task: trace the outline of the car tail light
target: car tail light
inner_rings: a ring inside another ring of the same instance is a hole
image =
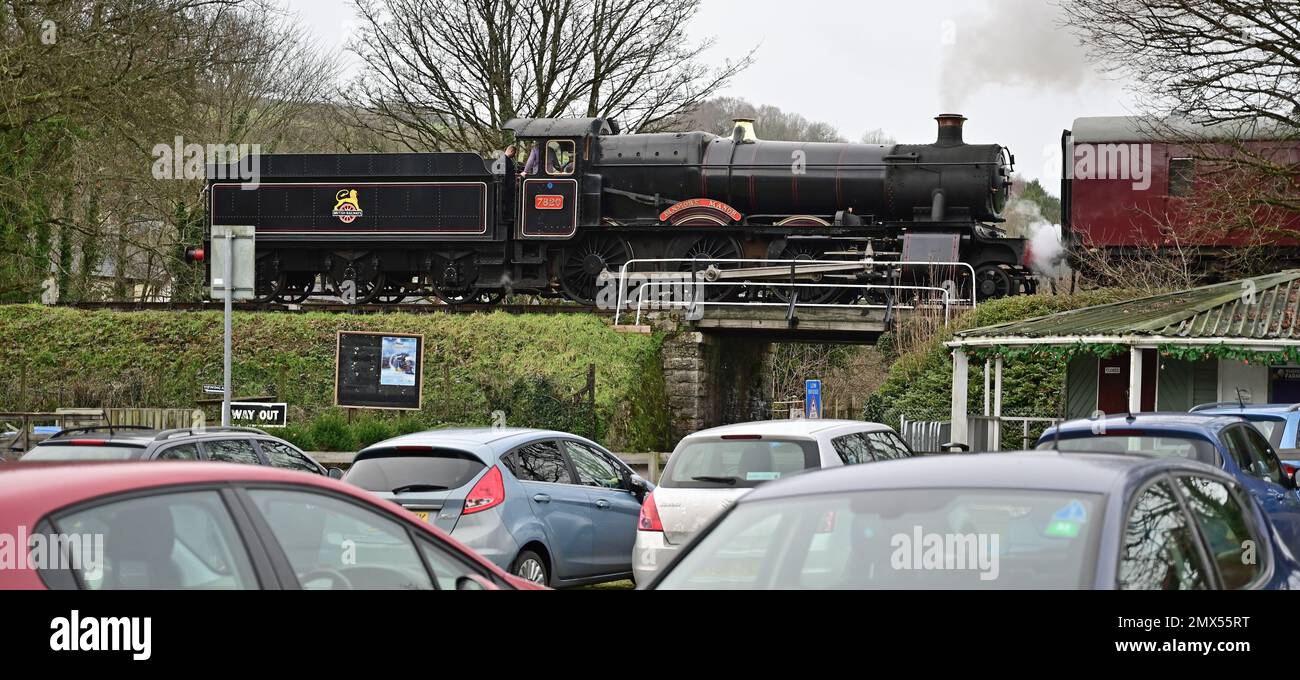
[[[1296,471],[1298,466],[1296,465],[1285,462],[1282,462],[1282,466],[1284,469],[1287,475],[1294,475]]]
[[[99,439],[72,439],[67,443],[74,446],[103,446],[107,444],[107,440]]]
[[[720,438],[723,440],[760,440],[762,439],[761,435],[724,435]]]
[[[638,531],[645,531],[662,532],[663,528],[654,498],[653,491],[646,496],[641,508],[638,523]]]
[[[504,502],[505,494],[502,476],[499,467],[493,466],[475,485],[466,497],[463,514],[471,514],[492,508]]]

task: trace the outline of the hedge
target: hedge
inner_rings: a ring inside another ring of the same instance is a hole
[[[236,396],[273,396],[290,404],[291,434],[306,442],[308,430],[323,444],[344,448],[375,435],[444,423],[492,425],[494,411],[504,411],[506,425],[554,427],[591,435],[614,448],[627,451],[660,450],[667,436],[666,398],[659,356],[662,335],[620,334],[595,315],[427,314],[359,315],[320,313],[236,312],[233,375]],[[6,375],[0,382],[0,410],[50,410],[57,407],[108,406],[191,408],[201,396],[201,385],[222,383],[221,312],[91,311],[33,305],[0,306],[0,356]],[[424,410],[401,417],[387,413],[364,416],[351,423],[333,405],[336,333],[341,330],[419,333],[425,336]],[[588,364],[596,365],[595,418],[584,404],[573,404],[572,396],[586,385]]]

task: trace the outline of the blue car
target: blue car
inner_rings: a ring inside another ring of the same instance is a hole
[[[1300,404],[1243,404],[1239,402],[1223,402],[1221,403],[1199,405],[1190,410],[1194,413],[1217,415],[1237,415],[1251,422],[1269,441],[1277,453],[1289,475],[1300,468],[1300,446],[1298,442],[1300,431]]]
[[[764,484],[741,498],[693,541],[645,588],[663,589],[1300,589],[1300,565],[1251,497],[1232,476],[1210,466],[1184,458],[1036,451],[914,458],[811,472]]]
[[[1073,420],[1046,430],[1037,442],[1037,449],[1058,448],[1071,451],[1128,454],[1137,453],[1194,460],[1220,468],[1238,480],[1270,518],[1293,551],[1300,555],[1300,494],[1294,474],[1287,474],[1270,442],[1250,422],[1236,415],[1209,415],[1181,413],[1142,413],[1128,416],[1118,415],[1100,419]]]
[[[509,572],[535,583],[559,587],[631,578],[632,554],[642,500],[654,487],[603,447],[579,436],[554,431],[512,428],[437,429],[382,441],[359,452],[343,480],[396,502]]]

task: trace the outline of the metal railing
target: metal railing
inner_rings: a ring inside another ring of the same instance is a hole
[[[914,286],[885,286],[873,284],[828,284],[824,283],[804,284],[795,284],[783,283],[781,287],[811,288],[878,289],[926,291],[942,293],[945,325],[950,321],[952,303],[949,290],[943,288]],[[739,303],[748,306],[794,308],[890,309],[916,309],[918,305],[896,305],[824,303],[799,303],[796,298],[790,302],[751,302]],[[717,305],[724,306],[738,304],[733,302],[696,299],[680,301],[664,301],[655,298],[651,304],[692,309],[698,306]],[[640,325],[643,307],[646,302],[645,291],[650,287],[679,284],[670,282],[649,281],[643,284],[637,289],[636,296],[637,300],[635,325]],[[698,281],[688,284],[693,288],[697,286],[736,286],[734,282],[713,282]],[[615,325],[619,320],[616,314]]]
[[[971,453],[1003,452],[1002,441],[1005,423],[1019,423],[1021,432],[1020,445],[1016,450],[1026,450],[1032,447],[1034,440],[1030,435],[1031,423],[1041,423],[1048,426],[1061,422],[1059,418],[1049,417],[987,416],[969,416],[968,423],[968,445]],[[937,452],[942,450],[942,445],[951,441],[951,421],[909,420],[903,416],[900,420],[900,434],[915,451]]]
[[[639,264],[651,264],[658,265],[674,263],[680,264],[689,263],[705,265],[728,264],[759,263],[765,265],[792,265],[792,276],[800,276],[798,265],[822,267],[829,265],[845,268],[845,271],[869,270],[877,267],[895,269],[906,267],[963,267],[969,271],[971,286],[971,298],[955,298],[953,302],[971,305],[972,310],[978,307],[975,292],[977,284],[974,266],[966,262],[880,261],[872,259],[854,260],[769,259],[755,258],[644,258],[628,260],[619,268],[614,325],[618,325],[625,303],[629,302],[625,296],[629,268]],[[709,282],[735,286],[764,284],[773,287],[796,285],[788,282],[778,282],[774,280]],[[689,275],[694,279],[702,269],[693,268],[689,271],[672,272],[659,270],[633,273],[641,274],[676,275]],[[821,288],[843,285],[820,282],[808,285]],[[810,274],[843,273],[837,272],[818,271],[801,273],[804,277]],[[765,304],[754,302],[727,302],[734,305]],[[692,279],[691,284],[700,283]]]
[[[951,425],[950,421],[910,421],[905,417],[901,417],[899,433],[914,451],[925,453],[936,453],[942,451],[942,445],[950,441]]]

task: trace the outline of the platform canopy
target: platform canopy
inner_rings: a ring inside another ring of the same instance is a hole
[[[1059,357],[1090,353],[1108,357],[1125,352],[1129,353],[1128,404],[1131,412],[1141,411],[1143,350],[1157,350],[1178,358],[1214,357],[1271,363],[1300,363],[1300,270],[1288,270],[1272,274],[1062,312],[1041,317],[960,331],[946,344],[953,351],[952,441],[968,445],[967,389],[969,359],[978,357],[995,364],[992,417],[1000,418],[1002,359],[1049,354]]]

